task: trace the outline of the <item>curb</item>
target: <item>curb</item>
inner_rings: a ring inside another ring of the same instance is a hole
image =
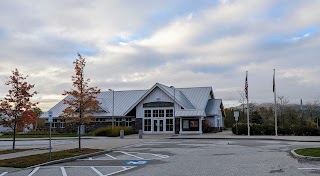
[[[226,138],[222,137],[221,138],[215,137],[216,138],[204,137],[195,138],[189,137],[171,137],[166,139],[212,139],[212,140],[216,139],[233,140],[270,140],[281,141],[298,142],[320,142],[320,139],[319,141],[307,140],[302,140],[286,139],[282,139],[266,138],[230,138],[224,137]]]
[[[95,156],[103,154],[112,152],[114,150],[104,150],[106,151],[97,152],[83,155],[72,157],[62,159],[58,160],[56,160],[40,164],[28,167],[26,168],[33,168],[41,166],[46,166],[54,164],[62,163],[72,161],[79,159],[85,158],[93,156]]]
[[[294,149],[290,151],[290,154],[294,157],[300,159],[315,160],[320,160],[320,157],[305,156],[297,154],[297,153],[294,151],[298,149]]]
[[[42,140],[49,140],[49,138],[16,138],[16,141],[27,141]],[[78,139],[78,137],[64,137],[66,138],[60,137],[54,137],[50,139],[53,140],[69,140]],[[13,139],[11,138],[0,138],[0,142],[3,141],[13,141]],[[81,137],[81,139],[93,139],[95,138],[87,137]]]

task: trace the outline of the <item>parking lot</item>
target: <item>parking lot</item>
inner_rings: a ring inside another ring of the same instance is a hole
[[[23,175],[31,176],[46,175],[69,176],[95,175],[99,176],[110,175],[140,176],[161,175],[204,175],[288,175],[292,176],[299,175],[316,175],[320,174],[320,161],[312,161],[293,158],[289,153],[290,150],[303,147],[318,147],[320,142],[294,142],[261,140],[216,140],[194,139],[175,140],[171,139],[162,139],[160,140],[154,140],[119,148],[110,153],[102,155],[50,166],[40,167],[14,172],[5,173],[0,173],[0,176]]]

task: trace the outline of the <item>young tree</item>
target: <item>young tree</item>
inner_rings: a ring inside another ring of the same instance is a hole
[[[5,83],[5,85],[12,86],[8,93],[3,100],[0,100],[0,111],[1,115],[0,119],[2,124],[7,127],[10,127],[13,131],[13,145],[12,149],[15,150],[15,143],[17,127],[23,127],[26,125],[30,125],[38,120],[36,115],[32,109],[35,108],[37,103],[33,103],[29,100],[38,92],[35,91],[31,93],[30,92],[31,89],[35,87],[34,86],[25,81],[28,76],[23,76],[16,68],[15,71],[12,71],[12,74]]]
[[[288,107],[289,102],[290,102],[288,97],[282,96],[277,96],[277,108],[279,112],[279,116],[278,121],[281,122],[282,127],[283,126],[285,122],[286,118],[285,120],[285,114]]]
[[[316,99],[312,102],[308,101],[306,105],[307,115],[309,115],[309,117],[313,120],[314,117],[316,117],[317,128],[318,126],[318,121],[319,107],[319,103],[320,105],[319,99]]]
[[[36,107],[31,110],[36,114],[37,119],[38,117],[38,121],[36,121],[36,123],[34,125],[34,130],[36,131],[38,128],[38,124],[41,120],[40,117],[43,113],[44,112],[40,109],[42,108]]]
[[[78,53],[78,58],[73,62],[75,65],[74,70],[75,68],[75,76],[72,76],[72,84],[75,89],[71,89],[70,91],[64,91],[63,95],[69,95],[69,97],[64,100],[64,104],[67,104],[68,106],[63,112],[62,118],[67,120],[67,122],[71,122],[75,123],[78,127],[79,146],[79,150],[81,150],[81,141],[80,126],[90,122],[93,117],[94,119],[93,112],[98,111],[98,106],[99,102],[96,98],[100,91],[97,87],[89,87],[90,79],[84,79],[84,68],[86,63],[84,58]]]

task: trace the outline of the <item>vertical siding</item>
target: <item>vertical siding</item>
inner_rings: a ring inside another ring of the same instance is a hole
[[[160,89],[157,87],[146,97],[136,106],[136,118],[140,118],[144,117],[143,110],[143,104],[146,103],[160,101],[168,102],[172,102],[175,101],[171,98],[165,93]],[[177,109],[175,110],[181,109],[181,106],[176,103],[175,108]],[[157,98],[160,98],[160,100],[157,100]]]

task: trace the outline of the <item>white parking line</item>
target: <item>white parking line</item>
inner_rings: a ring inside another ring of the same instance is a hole
[[[166,155],[159,154],[147,153],[134,152],[130,152],[130,153],[143,154],[148,154],[159,157],[162,159],[164,158],[168,158],[170,156]],[[154,159],[159,159],[157,158],[156,158]]]
[[[56,166],[46,166],[44,167],[37,167],[34,169],[32,171],[28,176],[31,176],[36,173],[39,169],[44,168],[60,168],[63,176],[67,176],[67,173],[65,168],[90,168],[100,176],[109,176],[122,172],[135,168],[137,166],[62,166],[64,167]],[[107,168],[119,168],[120,170],[110,173],[109,173],[105,175],[100,172],[97,168],[102,168],[100,169]],[[9,172],[4,172],[0,174],[0,176],[3,176]]]
[[[100,176],[105,176],[103,174],[94,167],[89,167],[94,171]]]
[[[28,176],[31,176],[38,171],[40,167],[36,167]]]
[[[130,167],[123,167],[122,166],[123,170],[117,171],[106,175],[104,176],[108,176],[118,173],[123,172],[130,169],[134,168],[136,166],[132,166]]]
[[[63,176],[67,176],[67,175],[66,171],[64,167],[60,167],[61,171]]]
[[[144,158],[131,154],[126,152],[121,151],[117,151],[119,152],[129,156],[136,157],[136,158],[144,160]]]
[[[108,154],[104,154],[107,156],[113,159],[118,159]]]
[[[9,172],[4,172],[0,174],[0,176],[3,176]]]
[[[161,158],[168,158],[169,156],[168,155],[156,154],[150,154]]]

